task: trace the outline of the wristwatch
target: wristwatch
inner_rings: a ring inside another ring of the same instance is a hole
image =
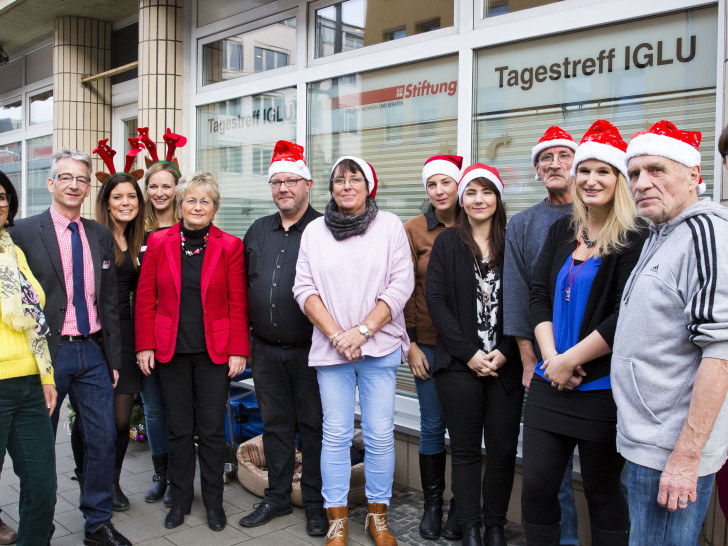
[[[370,333],[368,327],[364,324],[360,324],[358,327],[358,332],[364,336],[367,341],[370,337]]]

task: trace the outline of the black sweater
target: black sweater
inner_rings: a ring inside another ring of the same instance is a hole
[[[649,229],[643,222],[638,221],[639,230],[628,235],[628,246],[618,253],[603,256],[590,290],[579,334],[579,342],[596,329],[608,345],[612,348],[622,293],[627,280],[639,257]],[[530,294],[530,312],[532,329],[542,322],[552,322],[556,280],[559,272],[566,260],[576,249],[577,243],[571,221],[571,214],[556,221],[551,227],[539,257]],[[610,375],[611,352],[585,364],[589,382]]]
[[[455,371],[471,371],[467,364],[480,348],[477,327],[476,279],[472,254],[459,240],[454,229],[449,229],[441,233],[435,240],[428,265],[426,290],[428,311],[437,332],[435,360],[432,366],[433,375],[444,369]],[[523,369],[518,349],[514,339],[503,335],[503,297],[502,282],[498,295],[499,304],[497,313],[496,336],[496,348],[508,359],[498,372],[498,376],[507,390],[521,387]],[[502,270],[502,264],[498,267]]]

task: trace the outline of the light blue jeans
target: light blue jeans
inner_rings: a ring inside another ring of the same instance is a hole
[[[715,474],[699,477],[697,483],[697,500],[686,508],[670,512],[657,503],[661,471],[648,468],[628,461],[629,470],[628,481],[628,497],[631,528],[630,539],[630,546],[689,546],[698,544],[698,537],[709,505]]]
[[[147,435],[152,455],[159,455],[168,453],[168,429],[166,415],[163,404],[159,380],[159,373],[156,366],[148,376],[143,376],[142,389],[141,395],[143,400]]]
[[[425,455],[435,455],[445,451],[445,435],[446,429],[444,415],[431,373],[429,380],[424,380],[414,377],[419,404],[420,414],[420,433],[419,452]],[[425,354],[431,370],[434,362],[435,348],[430,345],[418,344],[419,348]]]
[[[381,357],[366,357],[362,360],[334,365],[316,367],[323,412],[323,437],[321,455],[322,492],[325,508],[346,506],[350,482],[351,470],[350,450],[353,436],[354,422],[355,392],[358,385],[362,420],[362,433],[365,446],[364,469],[366,482],[365,491],[368,502],[390,504],[395,460],[394,445],[394,422],[395,380],[401,353],[398,349],[388,355]]]

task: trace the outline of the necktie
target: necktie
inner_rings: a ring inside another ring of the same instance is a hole
[[[83,248],[77,222],[69,222],[68,229],[72,231],[71,240],[72,252],[73,286],[73,298],[72,302],[75,308],[76,321],[78,330],[82,336],[87,337],[90,332],[90,328],[88,310],[85,297],[84,270],[83,263]]]

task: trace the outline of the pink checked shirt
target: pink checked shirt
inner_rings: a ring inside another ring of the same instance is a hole
[[[80,335],[76,324],[75,308],[73,304],[73,270],[72,253],[71,232],[68,228],[70,221],[59,213],[51,206],[50,211],[59,245],[67,297],[67,302],[65,319],[61,335]],[[88,309],[90,329],[90,333],[95,333],[102,329],[96,306],[95,279],[92,257],[85,231],[79,215],[75,220],[78,225],[83,249],[84,281],[85,297]]]

